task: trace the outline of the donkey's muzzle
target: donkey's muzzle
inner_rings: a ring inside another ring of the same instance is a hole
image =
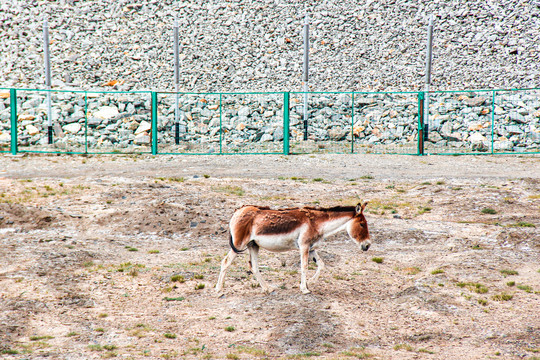
[[[367,251],[370,247],[370,244],[363,244],[362,243],[361,248],[363,251]]]

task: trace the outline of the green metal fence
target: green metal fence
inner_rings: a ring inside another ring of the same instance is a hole
[[[27,152],[91,154],[107,153],[190,154],[290,154],[313,153],[365,153],[422,155],[427,154],[513,154],[540,153],[540,89],[457,91],[409,92],[309,92],[308,97],[308,128],[303,127],[303,92],[244,93],[176,93],[141,91],[136,92],[48,90],[0,88],[0,152],[9,153]],[[51,91],[52,137],[48,137],[47,94]],[[177,96],[179,113],[178,122],[174,114]]]

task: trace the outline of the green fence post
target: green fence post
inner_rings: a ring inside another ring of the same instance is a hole
[[[283,103],[283,154],[285,155],[289,155],[290,153],[289,140],[289,92],[284,92]]]
[[[18,141],[17,134],[18,130],[17,121],[17,100],[16,89],[10,89],[10,106],[11,130],[10,128],[11,134],[11,151],[12,155],[16,155],[18,151]]]
[[[424,155],[424,92],[419,92],[418,95],[418,146],[417,155],[421,156]]]
[[[157,92],[151,92],[151,110],[152,108],[151,117],[152,134],[151,145],[151,151],[152,155],[157,155],[158,151],[158,128],[157,123],[158,125],[157,117],[158,119],[157,112],[157,102],[158,104],[157,97]]]

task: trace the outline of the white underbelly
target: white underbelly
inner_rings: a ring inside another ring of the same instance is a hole
[[[299,230],[293,232],[288,234],[262,235],[256,235],[251,238],[260,247],[270,251],[277,252],[282,252],[291,250],[298,249],[298,238],[300,234]]]

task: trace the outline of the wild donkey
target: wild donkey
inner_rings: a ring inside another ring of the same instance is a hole
[[[270,288],[262,278],[259,271],[258,256],[259,247],[276,252],[281,252],[296,249],[300,249],[301,261],[301,291],[305,294],[309,293],[306,281],[306,274],[309,259],[313,259],[317,265],[316,273],[310,280],[310,284],[316,282],[325,264],[314,249],[318,242],[328,236],[345,229],[353,240],[360,245],[363,251],[367,251],[371,244],[367,223],[363,213],[368,202],[354,206],[323,208],[317,208],[309,207],[274,210],[267,207],[245,206],[236,210],[229,223],[230,233],[229,243],[232,248],[221,264],[221,269],[216,288],[218,294],[222,290],[226,271],[238,254],[248,249],[250,254],[250,265],[256,278],[265,292],[269,292]]]

